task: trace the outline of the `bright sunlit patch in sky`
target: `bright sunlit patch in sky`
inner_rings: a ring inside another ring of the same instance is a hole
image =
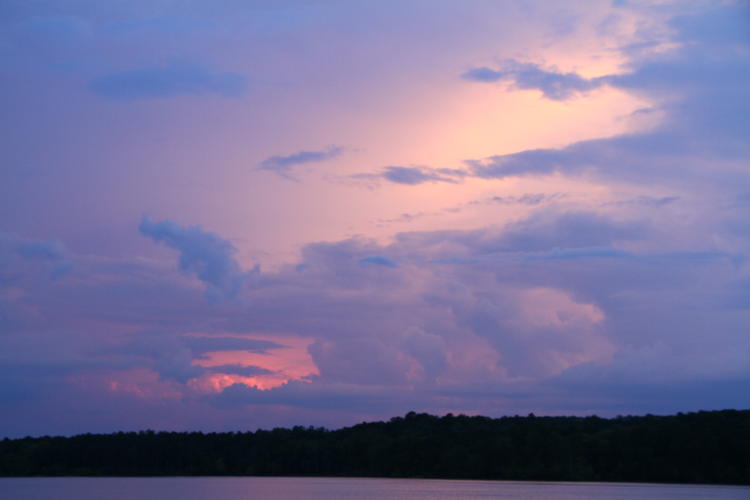
[[[277,387],[291,381],[303,380],[312,375],[318,375],[318,371],[307,349],[314,340],[295,336],[260,335],[237,337],[271,341],[281,344],[280,347],[268,349],[260,354],[246,351],[219,351],[206,353],[202,358],[194,360],[194,365],[215,369],[216,373],[206,374],[187,383],[198,390],[217,392],[235,383],[240,383],[263,390]],[[240,373],[231,373],[232,368],[243,367],[259,368],[257,375],[245,376]],[[229,373],[223,373],[221,367],[229,367]]]

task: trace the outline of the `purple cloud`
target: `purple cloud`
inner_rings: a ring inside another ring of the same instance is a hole
[[[237,375],[245,377],[252,377],[260,375],[266,375],[274,373],[270,370],[256,366],[250,365],[228,364],[229,365],[218,365],[207,368],[212,372],[233,375]]]
[[[474,68],[462,74],[462,78],[467,80],[486,83],[492,83],[500,81],[510,81],[515,88],[524,90],[533,89],[540,90],[545,98],[553,100],[563,101],[603,86],[608,84],[611,78],[610,76],[587,79],[573,72],[561,73],[555,69],[547,70],[543,69],[538,65],[531,63],[523,63],[513,60],[507,60],[500,69],[495,70],[485,67]]]
[[[156,242],[160,242],[180,252],[179,266],[181,270],[194,274],[207,285],[207,295],[212,298],[235,298],[244,285],[248,274],[241,271],[240,267],[233,256],[236,250],[232,244],[212,233],[205,231],[197,226],[182,226],[172,221],[167,221],[156,222],[144,216],[139,227],[140,232]]]
[[[387,267],[397,267],[397,264],[393,260],[386,257],[375,255],[377,256],[369,256],[359,259],[359,262],[364,265],[371,265]]]
[[[355,174],[351,178],[366,180],[377,180],[382,179],[396,184],[407,185],[419,185],[427,183],[443,182],[448,183],[456,183],[468,173],[460,169],[434,168],[414,166],[386,166],[381,172],[373,173]]]
[[[258,170],[270,171],[288,180],[297,180],[293,174],[295,167],[305,164],[323,162],[340,156],[345,150],[342,146],[329,146],[323,150],[309,151],[302,151],[284,156],[272,156],[262,161],[257,167]]]
[[[4,282],[9,284],[20,278],[33,274],[37,274],[40,269],[44,269],[50,278],[58,278],[68,273],[73,266],[63,245],[55,241],[36,241],[23,239],[16,235],[0,232],[0,288]]]
[[[672,359],[672,368],[650,373],[649,392],[655,396],[675,383],[696,388],[708,373],[721,384],[749,374],[734,356],[743,345],[745,307],[734,320],[717,299],[746,292],[734,285],[737,276],[731,259],[717,255],[703,258],[664,254],[655,256],[621,249],[652,235],[646,222],[623,222],[595,213],[543,208],[525,220],[494,229],[406,233],[387,245],[359,239],[306,246],[298,265],[265,274],[256,288],[242,291],[253,299],[226,303],[219,309],[202,306],[200,296],[165,293],[158,269],[148,270],[145,263],[94,268],[82,261],[76,266],[98,287],[86,292],[110,297],[97,303],[97,317],[121,324],[120,309],[135,308],[138,323],[166,324],[165,330],[122,335],[118,346],[106,347],[113,339],[101,338],[93,345],[87,335],[58,337],[65,351],[39,340],[19,343],[19,334],[6,335],[15,361],[2,356],[4,387],[25,387],[60,373],[72,379],[84,371],[89,379],[146,369],[189,404],[207,420],[216,410],[287,406],[309,410],[397,412],[412,406],[437,411],[447,396],[454,407],[498,411],[523,407],[550,408],[555,398],[580,386],[575,372],[588,365],[602,373],[602,382],[564,404],[572,411],[622,412],[622,406],[612,406],[600,395],[611,379],[639,385],[640,367],[656,354],[648,345],[653,342]],[[238,337],[258,330],[269,336],[294,334],[314,340],[308,352],[321,374],[267,391],[236,385],[210,396],[192,391],[189,381],[213,373],[246,376],[267,375],[267,368],[228,364],[207,368],[193,364],[206,353],[223,350],[264,352],[285,343]],[[78,316],[52,295],[36,295],[35,304],[56,315],[54,324],[37,334],[37,339],[53,338],[58,328],[75,329]],[[194,234],[182,226],[155,225],[145,232],[165,233],[180,251],[191,246],[175,235]],[[94,286],[84,282],[70,282],[64,294],[72,299]],[[363,266],[361,260],[375,256],[399,263],[399,267]],[[645,401],[633,395],[619,404],[659,409],[656,399]],[[133,284],[127,294],[118,300],[111,287],[111,282]],[[736,392],[728,391],[715,404],[739,405]],[[73,394],[66,377],[55,386],[59,394]],[[47,392],[27,392],[30,401],[48,401]],[[53,354],[70,353],[65,365],[50,362]],[[145,308],[154,292],[160,293],[159,308]],[[696,396],[693,404],[702,405],[710,400]],[[7,394],[5,401],[17,401],[20,396]],[[702,295],[690,283],[701,283]],[[201,335],[180,333],[198,329]],[[206,241],[225,241],[214,235]],[[218,251],[225,259],[232,252]],[[4,299],[8,305],[20,299]]]
[[[540,78],[523,79],[515,70],[497,73],[497,79],[514,78],[517,86],[539,88],[550,98],[564,99],[578,92],[606,84],[663,102],[658,109],[666,116],[653,131],[620,135],[610,138],[578,142],[561,149],[537,149],[467,161],[473,175],[482,178],[502,178],[516,176],[541,176],[556,173],[605,177],[637,183],[647,176],[650,182],[673,183],[676,178],[706,179],[702,165],[695,165],[695,159],[700,158],[716,162],[716,168],[728,167],[726,175],[712,176],[711,183],[730,178],[730,183],[746,181],[743,175],[733,171],[732,162],[745,158],[750,150],[745,139],[747,124],[744,118],[750,111],[746,94],[750,77],[750,58],[746,53],[729,59],[725,54],[747,44],[747,19],[733,14],[732,8],[717,8],[701,14],[701,22],[696,22],[695,16],[678,16],[669,23],[678,30],[677,41],[682,42],[679,48],[635,58],[630,64],[630,72],[592,80],[586,80],[572,73],[553,77],[543,72],[531,71]],[[709,18],[716,29],[709,33],[700,26]],[[491,73],[481,70],[474,79],[490,78]]]
[[[103,6],[72,7],[51,23],[39,4],[0,19],[13,56],[7,74],[0,222],[8,231],[0,235],[0,428],[7,436],[152,428],[215,430],[305,424],[334,426],[416,410],[437,412],[625,414],[747,406],[750,226],[747,125],[750,67],[745,6],[690,7],[690,15],[660,21],[684,7],[663,5],[635,35],[618,33],[616,19],[601,29],[624,62],[621,73],[598,79],[517,60],[468,72],[463,78],[539,91],[544,98],[568,102],[606,85],[648,102],[650,126],[614,136],[470,159],[462,170],[396,164],[354,177],[380,185],[422,186],[437,182],[450,191],[451,202],[404,196],[403,188],[381,192],[348,191],[346,185],[272,183],[248,170],[245,153],[270,147],[294,152],[294,145],[342,133],[348,142],[369,141],[366,162],[343,173],[348,179],[406,148],[415,156],[423,150],[402,133],[421,122],[420,106],[439,107],[430,96],[449,95],[457,66],[495,50],[534,57],[539,35],[503,2],[448,9],[371,9],[343,4],[282,8],[199,7],[194,21],[148,21],[135,3],[118,14]],[[220,99],[156,101],[160,96],[240,96],[244,77],[201,67],[154,66],[152,61],[173,60],[187,53],[217,56],[263,75],[247,101]],[[270,157],[256,167],[292,180],[303,167],[339,157],[341,146]],[[231,228],[224,235],[169,220],[138,219],[147,210]],[[372,221],[414,220],[411,232],[368,231]],[[247,255],[271,260],[268,272],[242,269],[235,244]],[[468,32],[466,19],[511,19],[502,31],[476,22]],[[95,96],[144,100],[136,106],[112,106]],[[95,81],[100,94],[80,93],[80,81]],[[631,6],[633,19],[643,19],[651,6]],[[436,93],[420,94],[427,70]],[[248,377],[269,382],[252,388],[238,382]],[[75,73],[48,67],[64,58]],[[102,62],[131,70],[107,75]],[[443,225],[440,215],[467,212]],[[461,128],[447,117],[444,130]],[[384,47],[383,25],[393,34]]]

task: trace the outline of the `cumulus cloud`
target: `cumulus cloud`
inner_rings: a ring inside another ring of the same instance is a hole
[[[461,321],[496,348],[501,358],[501,365],[509,378],[525,377],[542,378],[562,373],[570,367],[585,362],[605,360],[614,350],[611,340],[600,330],[600,323],[606,315],[595,305],[576,301],[563,291],[549,288],[534,288],[523,290],[505,290],[501,288],[493,293],[478,298],[475,303],[460,304]]]
[[[309,346],[310,353],[319,369],[321,378],[325,380],[368,386],[386,386],[403,384],[408,381],[408,374],[411,367],[409,358],[396,346],[377,337],[360,337],[351,339],[341,338],[329,340],[320,340]]]
[[[158,222],[144,216],[139,227],[140,232],[153,240],[164,244],[180,252],[179,265],[181,270],[195,275],[207,285],[207,291],[209,298],[234,298],[240,292],[246,281],[248,273],[243,272],[234,257],[235,249],[230,242],[221,238],[215,234],[204,230],[198,226],[181,226],[175,222],[167,220]]]
[[[371,242],[346,242],[311,245],[303,251],[303,266],[266,279],[264,285],[272,297],[284,291],[286,298],[282,303],[269,301],[260,289],[246,314],[264,331],[292,332],[318,339],[308,348],[323,381],[364,385],[399,385],[463,379],[467,372],[487,370],[499,381],[507,377],[538,377],[552,375],[578,363],[608,357],[613,345],[600,327],[604,314],[598,306],[571,295],[565,282],[553,271],[558,261],[523,261],[526,257],[560,249],[578,249],[578,255],[564,262],[601,259],[603,252],[589,249],[593,243],[616,245],[642,237],[641,225],[612,220],[594,213],[541,211],[532,218],[495,230],[413,233],[400,235],[395,243],[384,247]],[[359,262],[373,254],[400,263],[391,273],[370,274],[366,269],[346,263]]]
[[[258,170],[263,170],[272,172],[283,178],[296,181],[294,174],[295,168],[301,165],[311,163],[318,163],[333,159],[341,155],[346,149],[339,146],[332,145],[322,150],[304,150],[288,155],[272,156],[262,161],[257,167]]]
[[[478,204],[520,205],[527,214],[479,228],[402,233],[385,242],[356,238],[305,245],[298,260],[264,275],[253,288],[243,288],[246,279],[227,240],[199,227],[143,219],[141,233],[180,252],[180,268],[204,282],[213,297],[247,296],[249,300],[207,305],[194,289],[144,259],[76,258],[76,279],[49,280],[53,270],[67,258],[59,245],[0,237],[0,384],[3,426],[12,419],[16,428],[42,411],[78,422],[82,408],[138,408],[129,414],[151,413],[150,423],[196,415],[195,426],[247,426],[247,407],[274,425],[285,412],[300,420],[304,410],[342,413],[351,422],[359,413],[383,418],[406,409],[500,414],[535,411],[618,414],[747,406],[750,309],[748,267],[747,81],[748,67],[746,21],[733,10],[720,10],[672,21],[675,45],[658,52],[641,52],[605,84],[648,98],[665,121],[647,131],[576,143],[559,149],[538,149],[468,161],[468,174],[482,179],[556,174],[596,181],[617,201],[585,200],[553,194],[483,195]],[[286,360],[285,336],[295,336],[320,372],[266,391],[236,383],[216,394],[197,393],[189,382],[197,377],[267,375],[268,368],[229,361],[210,367],[193,364],[210,353],[227,350],[250,357],[273,350]],[[593,89],[591,80],[545,68],[520,66],[481,71],[473,79],[503,81],[517,87],[539,89],[549,99],[567,99]],[[416,185],[464,175],[422,166],[415,171],[376,172],[377,181]],[[322,157],[302,153],[276,158],[269,170],[293,175],[295,166]],[[175,392],[151,407],[141,401],[158,388]],[[123,406],[124,396],[141,399],[138,405]]]
[[[125,335],[116,347],[95,346],[97,363],[80,364],[88,380],[119,380],[133,370],[146,370],[186,401],[201,401],[222,411],[287,407],[312,410],[371,411],[384,416],[412,408],[441,411],[449,400],[451,409],[496,412],[552,408],[563,395],[577,394],[559,404],[574,411],[621,412],[603,396],[602,387],[616,387],[619,379],[637,385],[641,369],[652,354],[648,344],[658,341],[663,351],[673,353],[674,368],[682,367],[681,383],[687,388],[709,373],[721,382],[749,375],[731,356],[748,343],[742,335],[749,309],[736,308],[727,316],[730,298],[747,292],[736,284],[739,266],[726,256],[650,255],[628,249],[647,235],[669,241],[670,233],[652,233],[649,220],[622,220],[614,215],[559,206],[539,208],[525,219],[494,228],[401,234],[388,244],[359,239],[306,245],[297,264],[266,274],[248,302],[227,302],[218,310],[164,292],[157,277],[134,265],[103,268],[92,283],[110,283],[90,291],[93,297],[142,273],[149,277],[132,285],[122,300],[96,301],[97,318],[114,318],[115,324],[122,324],[122,309],[138,308],[137,323],[164,324],[167,331]],[[244,364],[195,365],[207,353],[221,351],[262,353],[285,346],[284,341],[254,340],[252,332],[263,332],[265,339],[291,334],[311,340],[307,351],[320,374],[265,391],[237,383],[212,396],[192,389],[191,380],[220,374],[242,377],[268,376],[267,368]],[[669,372],[655,371],[649,384],[654,397],[669,390]],[[39,379],[32,367],[9,366],[15,380],[25,385]],[[601,374],[599,384],[575,392],[587,370]],[[77,313],[56,313],[56,323],[68,327],[76,324]],[[85,341],[68,341],[68,347],[90,361]],[[139,298],[152,296],[159,291],[159,308],[144,308]],[[736,368],[729,372],[701,353],[711,352]],[[399,263],[397,267],[361,263],[371,257]],[[62,369],[69,379],[78,372],[76,357]],[[134,395],[157,382],[141,381],[133,387]],[[738,400],[736,391],[719,400],[730,406]],[[75,295],[81,283],[71,283],[66,295]],[[644,402],[633,396],[628,412]],[[735,348],[709,350],[713,342]],[[682,366],[676,353],[691,362]],[[628,361],[618,361],[625,349]],[[178,250],[187,243],[174,241]],[[69,391],[61,381],[59,391]]]
[[[404,332],[400,337],[398,344],[403,351],[417,361],[422,373],[416,375],[424,377],[429,382],[435,382],[437,378],[447,370],[449,364],[448,355],[448,350],[445,339],[439,335],[425,331],[417,327],[411,327]]]
[[[176,97],[182,95],[215,95],[227,98],[235,98],[243,95],[247,88],[247,79],[243,74],[230,72],[221,72],[199,65],[182,63],[140,68],[112,73],[96,78],[90,83],[89,88],[92,92],[103,97],[120,100],[155,99]]]
[[[499,69],[493,69],[486,67],[473,68],[460,76],[467,80],[486,83],[503,82],[511,82],[514,88],[525,90],[531,89],[540,90],[545,98],[553,100],[563,101],[603,86],[609,83],[612,78],[608,76],[589,79],[582,77],[574,72],[559,72],[556,68],[544,69],[535,63],[524,63],[514,60],[507,60]]]

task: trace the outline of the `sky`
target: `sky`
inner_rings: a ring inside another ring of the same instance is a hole
[[[0,378],[0,437],[140,430],[234,431],[297,425],[338,427],[413,411],[496,416],[521,414],[609,416],[750,407],[750,5],[747,1],[341,0],[4,1],[0,3]]]

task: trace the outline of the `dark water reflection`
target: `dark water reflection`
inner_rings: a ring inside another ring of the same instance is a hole
[[[547,482],[475,481],[336,478],[252,478],[200,477],[193,478],[0,478],[0,498],[10,500],[211,500],[232,500],[265,499],[284,500],[341,499],[456,500],[485,499],[551,500],[630,499],[649,500],[678,499],[707,500],[711,499],[750,500],[750,487],[597,483],[551,483]]]

